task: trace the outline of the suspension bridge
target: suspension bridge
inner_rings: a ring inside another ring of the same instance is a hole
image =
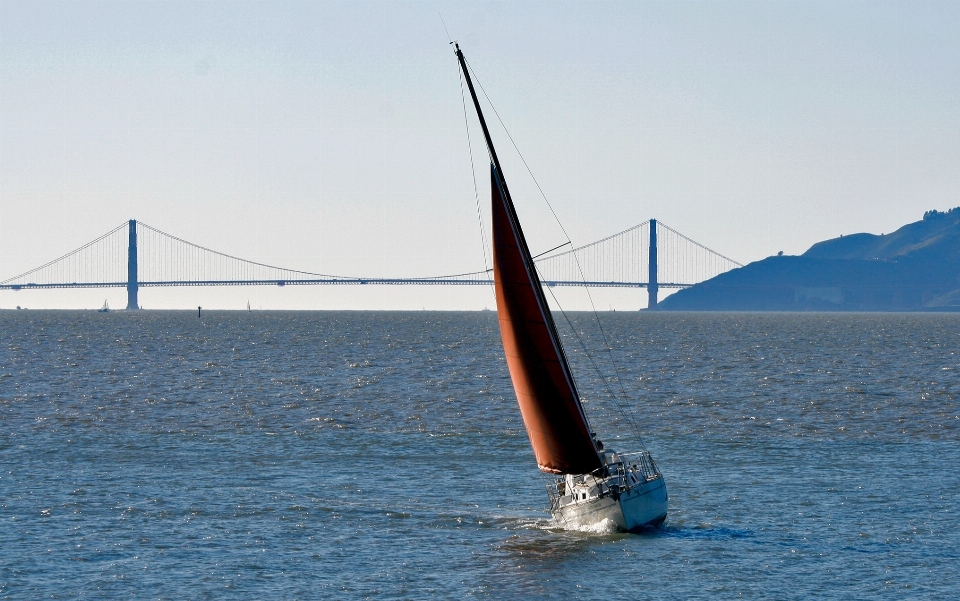
[[[99,288],[126,287],[128,298],[127,309],[139,309],[139,288],[167,286],[332,285],[491,285],[492,281],[490,270],[432,277],[375,278],[329,275],[267,265],[212,250],[166,233],[142,222],[130,220],[77,249],[38,267],[0,282],[0,290],[26,290],[68,288]],[[535,261],[542,283],[547,286],[571,286],[647,288],[649,308],[656,308],[659,288],[685,288],[742,265],[652,219],[592,243],[560,252],[549,251]]]

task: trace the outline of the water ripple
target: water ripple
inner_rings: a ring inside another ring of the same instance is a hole
[[[162,598],[562,598],[621,597],[688,598],[955,598],[960,534],[954,524],[960,505],[960,377],[960,315],[602,314],[626,392],[619,406],[607,394],[611,371],[595,372],[576,344],[567,345],[594,426],[609,445],[630,447],[623,412],[634,414],[669,483],[671,511],[666,527],[639,534],[566,531],[552,522],[503,360],[495,313],[295,313],[110,312],[0,312],[0,536],[0,596],[16,598],[140,595]],[[570,319],[587,346],[602,356],[602,342],[585,314]]]

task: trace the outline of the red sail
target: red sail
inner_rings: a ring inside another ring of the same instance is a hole
[[[506,359],[526,429],[540,469],[544,472],[581,474],[592,472],[602,466],[589,431],[544,295],[508,192],[494,165],[492,165],[492,214],[494,278],[499,321]]]

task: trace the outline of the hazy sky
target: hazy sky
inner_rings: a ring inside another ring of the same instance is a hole
[[[484,268],[456,65],[439,13],[461,46],[576,245],[589,242],[653,217],[742,263],[777,253],[801,253],[816,241],[858,231],[888,232],[933,210],[960,204],[960,2],[410,2],[0,2],[0,7],[0,280],[40,265],[133,218],[204,246],[258,261],[315,272],[368,276],[425,276]],[[266,308],[480,308],[494,305],[489,289],[452,287],[249,288],[245,289],[141,289],[141,302],[149,308],[262,306]],[[564,240],[502,131],[493,131],[532,248],[545,250]],[[0,292],[0,307],[98,307],[106,295],[114,306],[124,306],[125,292],[118,290]],[[644,306],[643,291],[600,292],[597,308]],[[482,204],[490,202],[482,147],[475,146]]]

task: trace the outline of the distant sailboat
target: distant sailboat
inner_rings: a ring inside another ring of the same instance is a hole
[[[248,299],[247,306],[247,311],[250,312],[251,310],[251,308],[249,300]]]
[[[553,475],[548,486],[552,514],[560,526],[578,528],[602,527],[609,524],[626,531],[662,524],[667,515],[668,499],[664,479],[648,451],[621,453],[605,448],[590,427],[507,186],[462,52],[455,42],[455,51],[482,128],[491,162],[493,268],[498,317],[506,359],[523,420],[540,470]]]
[[[106,299],[103,305],[98,311],[98,312],[105,313],[110,311],[108,303]]]

